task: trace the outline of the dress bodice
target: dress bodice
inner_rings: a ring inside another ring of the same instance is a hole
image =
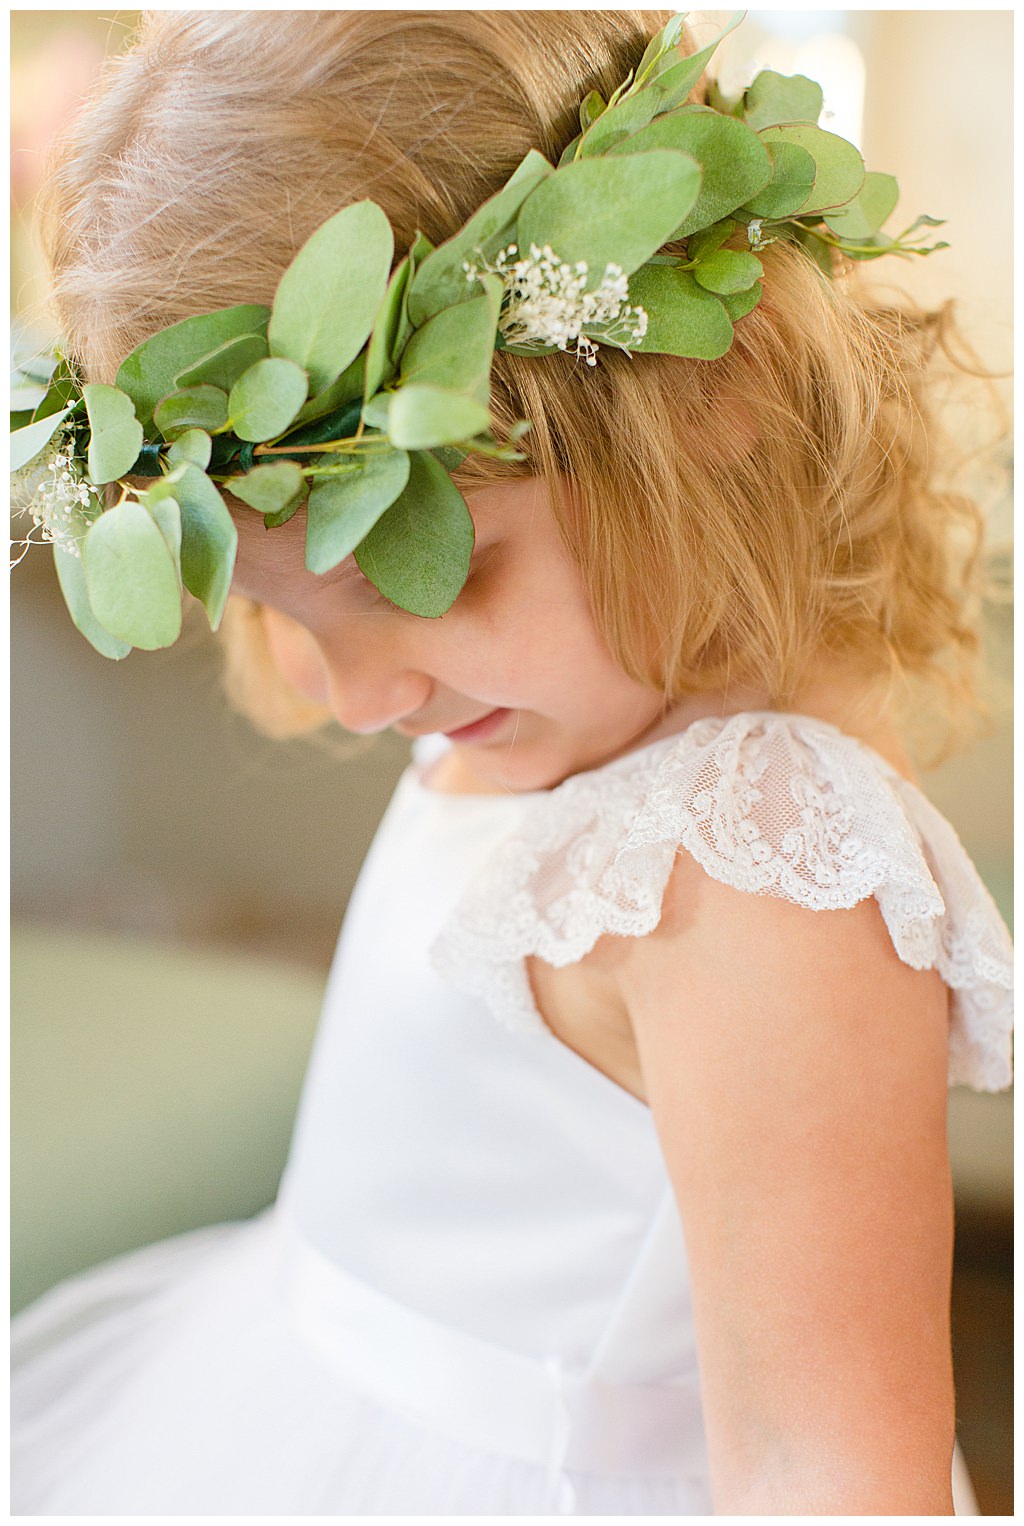
[[[951,1078],[991,1087],[1008,1084],[1010,952],[1006,928],[949,823],[879,756],[823,721],[763,712],[706,721],[548,791],[522,795],[448,795],[429,788],[423,776],[445,739],[421,741],[382,821],[351,901],[333,966],[284,1188],[302,1231],[331,1262],[428,1317],[529,1356],[556,1356],[571,1369],[626,1384],[697,1381],[684,1241],[650,1109],[555,1038],[536,1013],[523,963],[531,952],[557,965],[579,959],[605,931],[640,936],[656,924],[673,856],[687,850],[711,873],[753,893],[783,895],[804,905],[829,909],[875,894],[900,957],[917,967],[937,966],[952,990]]]

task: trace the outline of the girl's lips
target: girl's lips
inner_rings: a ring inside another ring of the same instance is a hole
[[[498,728],[505,717],[510,714],[510,710],[502,708],[493,711],[467,726],[443,733],[452,740],[462,742],[481,740]]]

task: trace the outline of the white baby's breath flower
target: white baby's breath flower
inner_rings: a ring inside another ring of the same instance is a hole
[[[462,263],[468,280],[473,281],[484,271],[499,275],[506,285],[498,327],[506,343],[522,348],[552,345],[563,351],[571,351],[593,367],[599,346],[583,332],[598,330],[601,340],[627,349],[630,342],[641,340],[648,329],[645,309],[628,305],[628,278],[620,266],[608,262],[600,285],[588,291],[588,264],[581,260],[573,266],[559,259],[550,246],[531,245],[528,256],[517,259],[518,247],[513,244],[500,251],[492,264],[481,259],[479,264]]]
[[[91,489],[75,469],[73,441],[68,431],[60,428],[45,449],[14,477],[11,496],[15,502],[22,500],[16,512],[29,515],[33,525],[22,540],[13,542],[21,552],[12,562],[12,567],[18,564],[32,544],[40,541],[54,544],[72,556],[81,556],[79,544],[83,514],[93,503]]]

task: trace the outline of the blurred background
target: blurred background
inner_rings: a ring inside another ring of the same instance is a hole
[[[13,1301],[19,1305],[80,1265],[193,1224],[249,1214],[274,1197],[333,941],[360,863],[409,751],[400,737],[265,742],[222,703],[218,649],[199,621],[175,648],[109,663],[92,651],[67,620],[48,551],[36,549],[19,567],[11,586],[13,1101]],[[1011,401],[1011,195],[1012,11],[754,11],[719,51],[717,71],[726,89],[741,89],[761,67],[811,75],[825,86],[826,125],[858,143],[869,167],[897,171],[902,194],[894,228],[924,211],[945,218],[950,249],[927,260],[881,263],[871,274],[929,304],[956,296],[962,324],[988,368],[1005,374],[993,389],[1007,409]],[[1011,1100],[954,1090],[949,1107],[958,1217],[954,1315],[960,1436],[984,1513],[1010,1512],[1010,1388]],[[14,10],[11,14],[12,312],[19,330],[45,344],[53,335],[31,210],[52,137],[88,89],[106,53],[125,47],[136,12]],[[1011,608],[1007,599],[987,607],[984,633],[998,711],[991,735],[922,780],[929,796],[953,823],[1012,928]],[[987,506],[991,555],[1006,567],[1011,530],[1010,443],[982,393],[952,420],[967,457],[962,474]],[[729,13],[691,13],[698,40],[711,40]]]

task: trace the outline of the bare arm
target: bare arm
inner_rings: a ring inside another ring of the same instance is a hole
[[[916,972],[898,960],[873,899],[843,911],[817,912],[719,885],[681,854],[667,890],[661,925],[633,948],[621,974],[649,1097],[679,1204],[690,1262],[716,1513],[950,1514],[954,1413],[949,1326],[952,1212],[946,1141],[947,992],[935,972]]]

